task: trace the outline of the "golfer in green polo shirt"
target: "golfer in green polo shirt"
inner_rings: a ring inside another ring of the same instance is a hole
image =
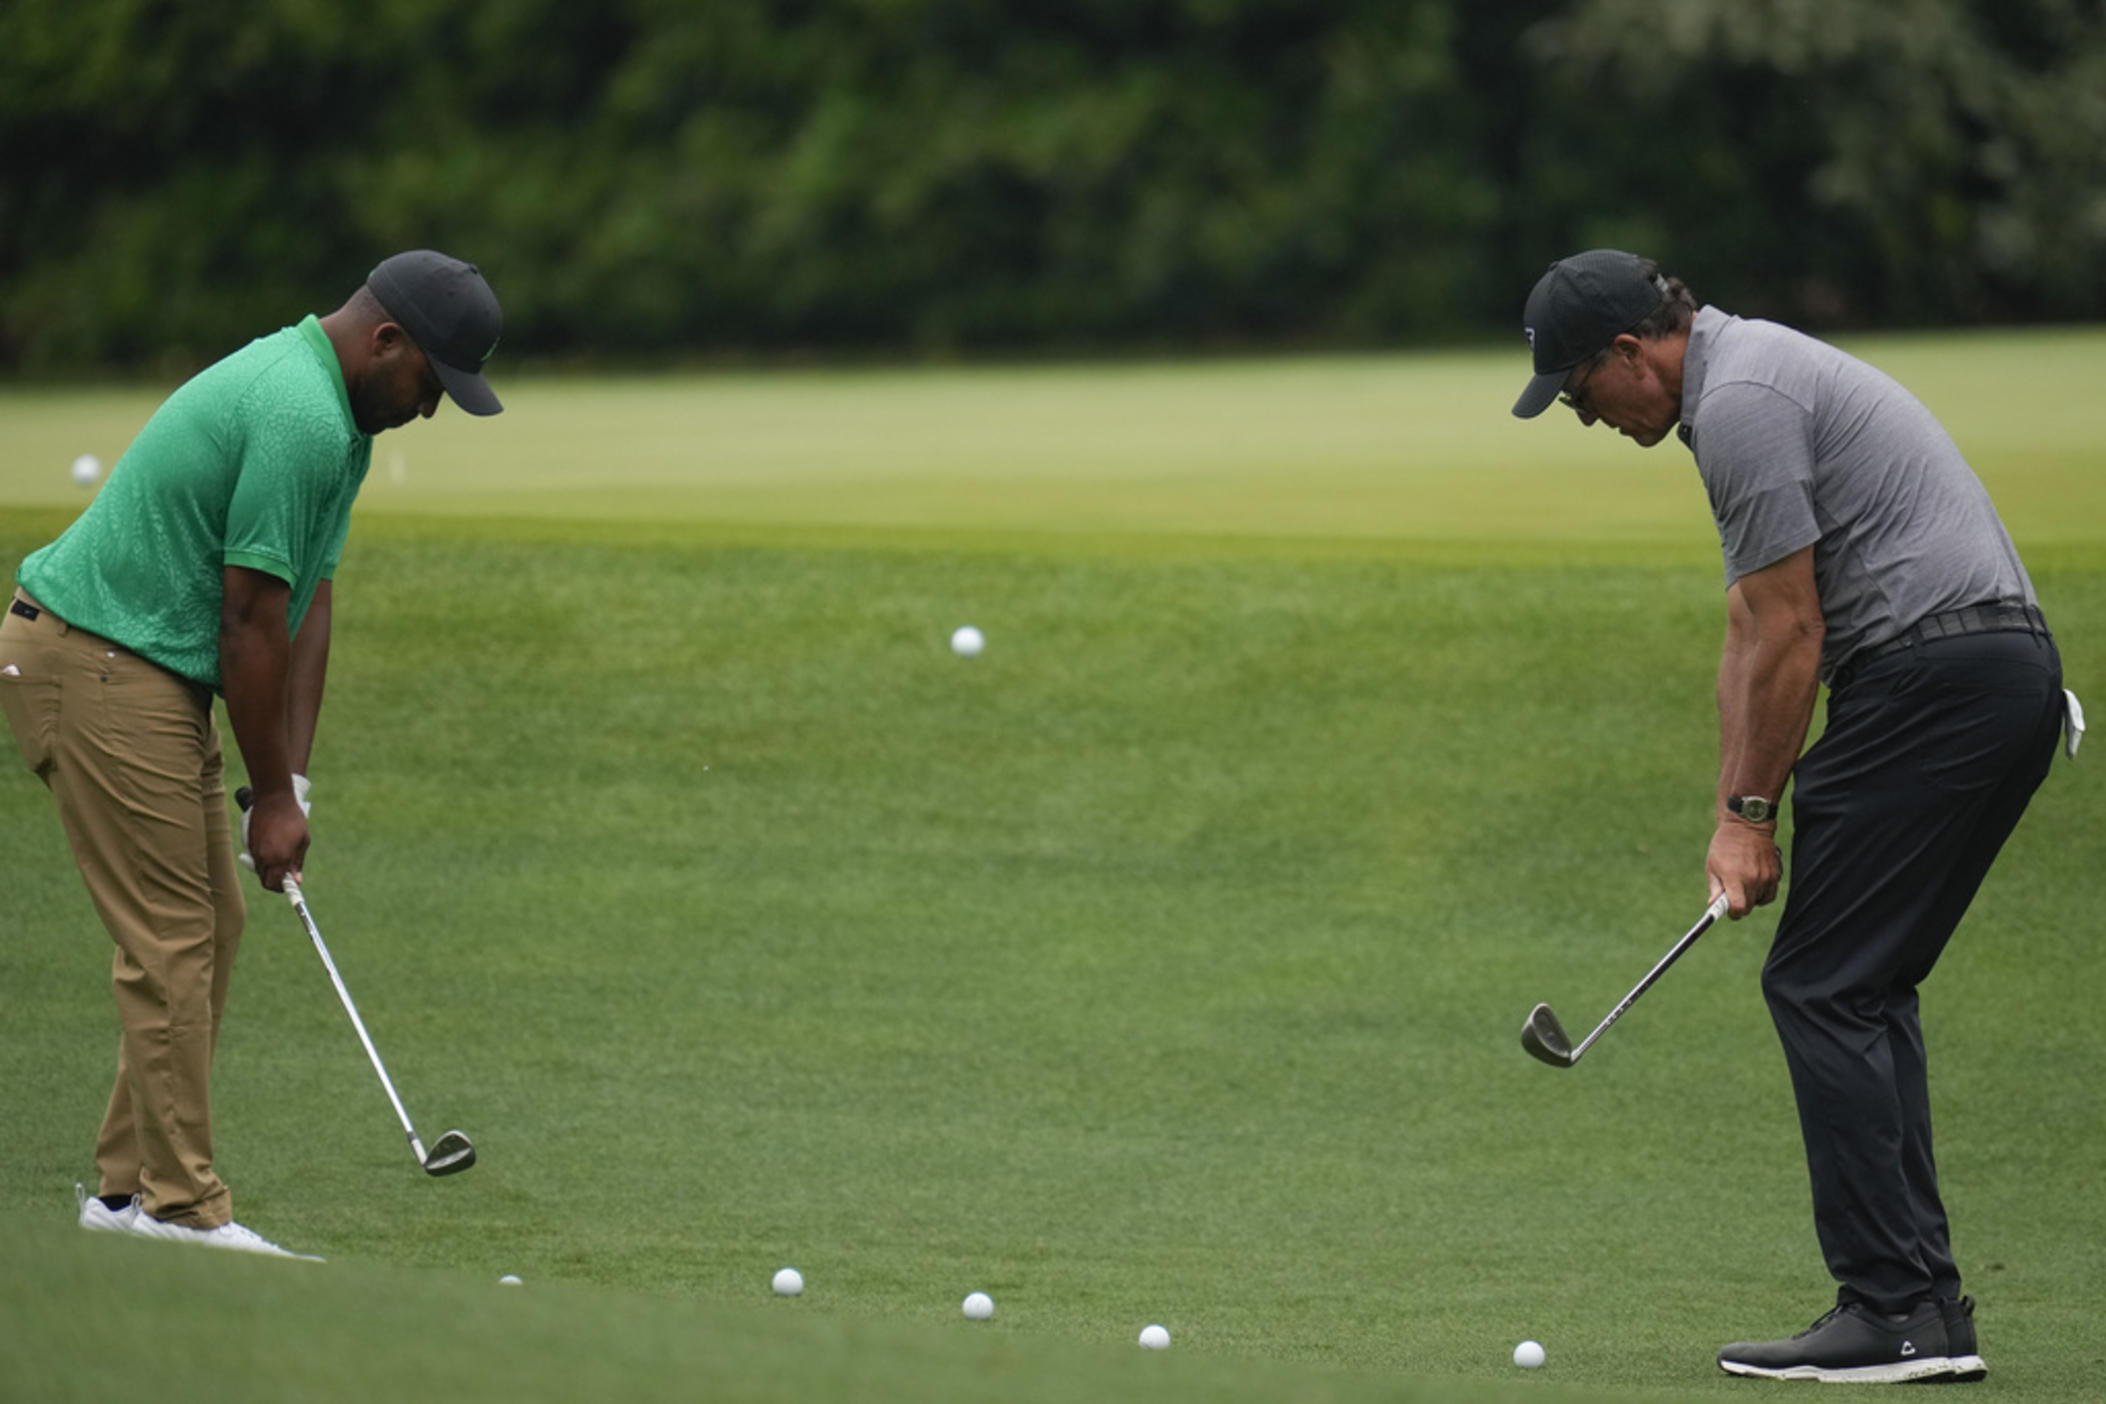
[[[0,702],[27,765],[49,788],[95,907],[114,941],[113,987],[122,1030],[117,1076],[97,1145],[98,1194],[78,1193],[81,1226],[274,1254],[284,1251],[233,1221],[230,1192],[214,1171],[209,1093],[211,1059],[245,914],[211,699],[221,694],[255,795],[245,840],[259,877],[271,891],[300,870],[307,848],[308,765],[326,674],[334,573],[376,433],[434,414],[443,394],[477,416],[501,410],[481,372],[502,326],[498,302],[476,267],[427,249],[385,259],[341,308],[255,341],[182,385],[146,424],[92,505],[57,540],[23,560],[0,632]]]

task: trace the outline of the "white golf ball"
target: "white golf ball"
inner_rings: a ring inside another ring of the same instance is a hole
[[[994,1313],[994,1304],[990,1296],[983,1292],[976,1291],[968,1295],[963,1301],[962,1310],[967,1318],[976,1321],[984,1321],[990,1319]]]
[[[70,471],[72,480],[75,484],[83,486],[91,485],[98,481],[102,472],[102,466],[99,458],[92,454],[82,454],[73,461]]]
[[[782,1296],[791,1297],[800,1295],[804,1287],[804,1280],[801,1273],[793,1267],[784,1267],[774,1275],[772,1283],[775,1293]]]
[[[1543,1346],[1534,1340],[1524,1340],[1515,1347],[1513,1354],[1513,1360],[1516,1365],[1525,1369],[1538,1369],[1545,1363],[1545,1352]]]
[[[955,630],[951,638],[951,647],[958,656],[970,658],[978,656],[984,648],[984,638],[980,630],[974,626],[966,625]]]
[[[511,1274],[505,1274],[498,1279],[500,1285],[522,1285],[522,1280],[519,1276]]]
[[[1170,1333],[1161,1324],[1149,1324],[1140,1332],[1138,1342],[1141,1347],[1154,1350],[1167,1349],[1171,1343]]]

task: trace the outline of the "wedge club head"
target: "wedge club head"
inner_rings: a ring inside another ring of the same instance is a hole
[[[1522,1047],[1532,1056],[1549,1065],[1568,1068],[1575,1065],[1588,1049],[1601,1038],[1699,937],[1729,911],[1729,898],[1723,892],[1715,897],[1703,915],[1586,1038],[1575,1047],[1548,1004],[1538,1003],[1525,1021],[1521,1037]]]
[[[1524,1022],[1521,1037],[1522,1046],[1532,1056],[1549,1065],[1562,1068],[1572,1066],[1576,1059],[1570,1040],[1557,1017],[1547,1003],[1538,1003]]]
[[[468,1137],[460,1130],[450,1130],[435,1141],[428,1154],[420,1153],[420,1160],[426,1173],[432,1176],[444,1176],[467,1170],[475,1164],[476,1152]]]

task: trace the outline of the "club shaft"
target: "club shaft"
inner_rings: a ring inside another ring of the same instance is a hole
[[[284,892],[306,931],[363,1046],[420,1163],[424,1162],[425,1154],[419,1139],[318,928],[306,904],[298,883],[289,876],[283,882]]]
[[[1630,992],[1572,1052],[1571,1061],[1576,1063],[1589,1047],[1626,1013],[1645,991],[1651,987],[1728,909],[1728,898],[1722,894],[1717,897],[1699,920],[1667,953]]]

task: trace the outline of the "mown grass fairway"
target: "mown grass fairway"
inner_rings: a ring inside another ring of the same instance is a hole
[[[1715,932],[1573,1073],[1530,1063],[1515,1036],[1537,998],[1589,1028],[1703,907],[1721,601],[1710,525],[1688,456],[1508,419],[1517,356],[501,385],[514,411],[485,425],[454,413],[384,438],[339,585],[337,640],[318,756],[309,899],[421,1131],[469,1130],[483,1163],[449,1182],[419,1176],[313,955],[280,900],[255,895],[216,1086],[221,1158],[243,1221],[330,1266],[213,1261],[67,1228],[112,1063],[106,948],[41,789],[0,769],[0,1119],[2,1379],[33,1381],[30,1397],[297,1398],[598,1398],[1672,1399],[1788,1392],[1720,1377],[1710,1357],[1723,1341],[1802,1328],[1826,1303],[1790,1097],[1755,981],[1773,913]],[[2106,1367],[2093,1327],[2106,1258],[2096,1025],[2101,758],[2058,765],[1926,994],[1947,1193],[1999,1400],[2097,1400]],[[1882,344],[1955,428],[2015,527],[2077,688],[2106,700],[2106,451],[2055,388],[2071,358],[2098,365],[2106,337],[2071,335]],[[10,566],[67,520],[73,454],[116,455],[155,395],[1,395],[0,558]],[[139,1340],[209,1340],[231,1320],[235,1350],[176,1370]],[[986,630],[987,654],[962,662],[944,641],[960,622]],[[785,1262],[810,1283],[795,1303],[767,1293]],[[1507,1356],[1532,1335],[1550,1364],[1525,1377]],[[1131,1346],[1152,1320],[1176,1337],[1167,1357]],[[974,1288],[998,1304],[985,1327],[957,1314]]]

